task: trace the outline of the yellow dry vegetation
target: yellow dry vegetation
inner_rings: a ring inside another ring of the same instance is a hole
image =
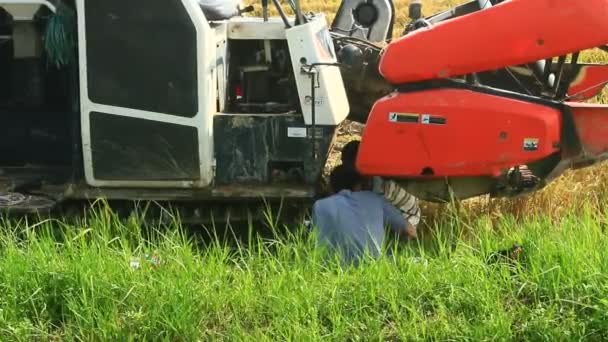
[[[601,163],[594,166],[578,170],[569,171],[542,190],[530,195],[521,198],[511,199],[490,199],[486,197],[477,198],[462,202],[461,206],[467,209],[466,212],[473,215],[490,215],[494,217],[510,214],[520,217],[524,215],[546,215],[551,218],[556,219],[566,214],[581,210],[582,206],[589,205],[600,210],[604,205],[604,199],[608,199],[608,163]],[[334,13],[340,5],[340,0],[304,0],[301,5],[305,11],[324,12],[327,16],[329,22],[333,21]],[[409,0],[396,0],[395,5],[397,13],[394,30],[394,37],[400,36],[403,29],[408,22],[408,8]],[[428,15],[466,2],[466,0],[424,0],[423,14]],[[426,224],[432,224],[436,217],[445,215],[446,206],[423,203]],[[583,52],[580,58],[586,62],[597,63],[608,63],[608,54],[598,50],[592,50]],[[359,129],[350,127],[341,127],[341,140],[337,144],[338,151],[346,140],[355,139]],[[603,93],[591,102],[608,103],[608,90],[605,89]],[[335,159],[331,159],[328,166],[332,167],[338,163]],[[259,16],[259,2],[249,2],[255,4]],[[284,1],[284,9],[288,7]]]
[[[329,0],[325,1],[321,0],[305,0],[300,2],[304,12],[323,12],[327,17],[330,23],[333,19],[334,15],[342,1],[336,0]],[[408,19],[408,8],[409,0],[397,0],[394,2],[397,15],[395,21],[395,35],[399,35]],[[431,1],[423,1],[424,7],[424,14],[427,15],[446,9],[464,2],[465,1],[437,0],[433,0]],[[261,1],[257,0],[248,0],[244,2],[255,6],[256,10],[253,14],[257,15],[261,15]],[[285,11],[290,15],[294,14],[289,9],[287,1],[282,0],[281,2]],[[269,1],[269,7],[271,10],[271,15],[276,16],[277,13],[274,9],[271,1]]]

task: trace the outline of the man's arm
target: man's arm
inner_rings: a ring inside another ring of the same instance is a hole
[[[419,220],[420,210],[417,198],[411,194],[402,187],[392,180],[384,181],[382,188],[384,196],[386,199],[398,208],[411,219],[413,218],[417,221]]]
[[[391,229],[398,233],[402,237],[408,236],[408,232],[412,232],[413,228],[409,222],[405,218],[399,209],[398,209],[384,198],[382,198],[383,208],[384,221],[385,225],[390,225]]]

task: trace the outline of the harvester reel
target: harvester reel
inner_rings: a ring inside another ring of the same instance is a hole
[[[392,35],[392,28],[394,20],[394,14],[393,5],[390,0],[344,0],[341,5],[331,26],[332,31],[349,36],[354,37],[372,42],[386,42]]]

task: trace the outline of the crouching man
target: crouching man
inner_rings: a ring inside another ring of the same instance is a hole
[[[390,180],[386,180],[380,177],[373,177],[370,186],[373,191],[384,196],[387,200],[400,210],[409,223],[406,236],[409,240],[417,238],[417,227],[421,219],[421,212],[418,199],[401,187],[395,182]],[[360,143],[359,141],[353,140],[346,144],[343,149],[341,155],[341,160],[342,164],[347,164],[355,166]]]
[[[357,263],[365,255],[376,257],[380,256],[385,239],[385,230],[387,226],[394,230],[401,235],[406,235],[411,226],[398,209],[387,201],[384,197],[372,191],[364,190],[366,179],[359,174],[352,164],[342,164],[335,169],[330,176],[330,184],[334,193],[332,196],[318,201],[314,204],[312,222],[318,233],[319,244],[330,251],[337,252],[346,264]]]

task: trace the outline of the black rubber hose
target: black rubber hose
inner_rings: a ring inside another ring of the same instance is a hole
[[[297,20],[296,25],[304,24],[305,23],[305,19],[302,13],[300,2],[299,0],[294,0],[295,5],[296,9],[296,16]]]
[[[287,28],[291,28],[291,25],[290,25],[287,17],[280,4],[278,0],[272,0],[272,1],[274,4],[286,27]]]

